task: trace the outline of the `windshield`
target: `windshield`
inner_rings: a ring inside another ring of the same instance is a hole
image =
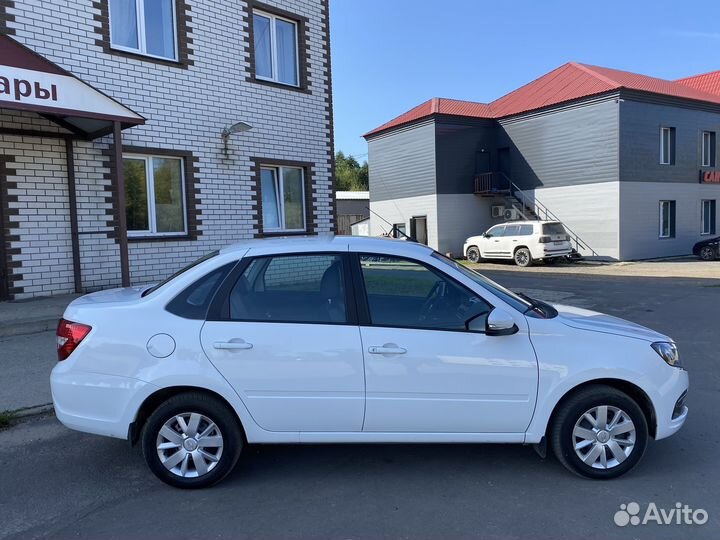
[[[489,291],[514,308],[522,313],[526,312],[534,306],[531,303],[509,290],[486,277],[445,256],[438,252],[433,252],[432,255],[435,259],[439,260],[461,273]]]
[[[556,222],[552,223],[546,223],[542,225],[543,235],[563,235],[567,234],[562,223]]]
[[[144,297],[154,292],[166,284],[187,271],[203,262],[212,258],[218,255],[220,251],[216,250],[205,255],[196,260],[189,264],[155,285],[147,289],[143,292],[141,296]]]

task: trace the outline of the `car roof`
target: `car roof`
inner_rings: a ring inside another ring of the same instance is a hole
[[[411,241],[378,237],[349,236],[329,234],[320,234],[318,235],[305,235],[252,239],[246,240],[227,246],[219,251],[223,254],[256,249],[269,253],[275,252],[282,253],[297,251],[351,251],[390,252],[400,255],[405,255],[425,253],[433,251],[427,246]]]

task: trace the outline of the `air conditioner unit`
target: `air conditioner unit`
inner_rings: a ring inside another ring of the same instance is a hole
[[[503,217],[506,220],[516,220],[521,218],[521,214],[520,213],[517,209],[513,208],[509,208],[504,210]]]
[[[501,218],[504,216],[504,212],[506,208],[504,205],[492,205],[491,208],[491,212],[492,218]]]

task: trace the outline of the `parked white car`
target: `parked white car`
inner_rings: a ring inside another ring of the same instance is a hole
[[[468,238],[464,245],[463,252],[465,257],[472,262],[478,262],[483,259],[513,259],[516,264],[523,267],[529,266],[536,260],[548,260],[569,255],[572,250],[570,242],[570,237],[561,222],[553,221],[515,221],[494,226],[481,235]]]
[[[425,246],[411,242],[356,237],[296,238],[250,241],[213,252],[156,286],[109,290],[86,295],[70,303],[58,327],[58,362],[50,377],[56,416],[71,429],[140,442],[149,468],[166,483],[183,488],[205,487],[224,478],[233,468],[247,443],[492,443],[547,444],[570,471],[592,478],[613,478],[626,472],[640,460],[649,438],[662,439],[675,433],[686,422],[688,377],[671,338],[621,319],[573,307],[555,306],[516,294]]]

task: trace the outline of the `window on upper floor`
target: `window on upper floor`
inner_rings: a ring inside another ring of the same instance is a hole
[[[110,42],[113,49],[144,55],[165,60],[177,61],[177,29],[175,0],[109,0],[110,30]]]
[[[295,232],[301,232],[306,230],[305,170],[301,167],[283,166],[260,166],[260,185],[262,200],[262,233]]]
[[[123,157],[123,165],[125,176],[125,187],[127,228],[129,237],[181,235],[187,233],[187,221],[185,199],[185,171],[184,161],[181,157],[128,154]]]
[[[675,161],[676,131],[674,127],[662,127],[660,131],[660,164],[669,165],[674,165]]]
[[[701,234],[705,235],[714,234],[716,233],[716,200],[707,199],[701,201],[701,218],[702,230]]]
[[[702,157],[701,162],[703,167],[715,167],[716,163],[716,133],[711,131],[703,131],[702,136]]]
[[[261,80],[269,81],[296,87],[300,85],[299,81],[298,22],[278,15],[258,10],[253,10],[253,27],[255,78]]]
[[[659,238],[674,238],[676,231],[676,201],[671,200],[660,201]]]

